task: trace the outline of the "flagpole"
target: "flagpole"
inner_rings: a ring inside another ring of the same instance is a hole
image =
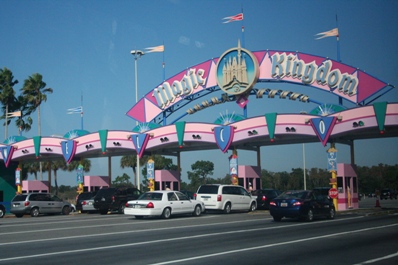
[[[163,81],[165,81],[165,54],[164,56],[165,53],[163,49],[163,59],[162,63],[163,73]],[[163,41],[163,45],[164,47],[164,43]]]
[[[340,53],[340,45],[339,38],[339,34],[335,37],[337,37],[337,58],[338,62],[341,62]],[[336,26],[337,30],[339,28],[338,26],[338,22],[337,13],[336,16]]]
[[[242,25],[241,27],[242,31],[242,48],[245,48],[244,32],[244,24],[243,20],[244,22],[243,15],[243,6],[242,8],[242,21],[241,19]]]
[[[81,130],[83,130],[83,94],[81,94],[81,114],[80,112],[81,116]]]

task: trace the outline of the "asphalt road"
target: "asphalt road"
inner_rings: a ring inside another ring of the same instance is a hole
[[[339,212],[334,220],[317,220],[313,222],[303,222],[285,219],[278,223],[274,222],[268,211],[257,211],[253,213],[237,213],[227,214],[208,213],[199,217],[183,216],[164,220],[156,218],[138,220],[130,216],[114,214],[103,215],[95,214],[75,214],[67,216],[63,215],[16,218],[4,218],[0,220],[0,264],[156,264],[340,264],[398,264],[398,213],[374,209],[372,205],[368,211]],[[392,202],[392,208],[398,201]]]

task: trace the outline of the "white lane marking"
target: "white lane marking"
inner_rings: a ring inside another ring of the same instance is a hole
[[[395,226],[398,226],[398,224],[389,224],[391,225],[387,225],[378,227],[374,227],[356,230],[352,231],[342,232],[326,235],[314,237],[300,239],[287,242],[284,242],[266,245],[248,248],[241,249],[237,249],[229,251],[222,252],[205,255],[176,260],[169,261],[151,264],[152,265],[156,265],[173,264],[183,262],[211,257],[231,254],[234,253],[249,251],[277,246],[292,244],[308,241],[315,240],[332,237],[345,235],[350,234],[363,232],[373,230],[387,228]]]
[[[82,252],[88,252],[102,250],[125,247],[130,247],[138,245],[150,244],[184,240],[191,240],[194,238],[199,238],[216,236],[229,234],[240,233],[246,233],[250,231],[254,231],[274,229],[282,229],[287,227],[285,226],[281,227],[272,227],[252,229],[238,230],[234,230],[226,232],[214,233],[198,235],[192,235],[184,237],[165,239],[124,244],[108,246],[92,248],[70,250],[32,255],[4,258],[0,259],[0,262],[7,261],[25,259],[40,257],[52,256],[59,255]],[[255,249],[265,248],[282,245],[295,243],[324,238],[335,236],[348,234],[361,232],[365,231],[378,229],[385,228],[398,225],[398,224],[388,225],[379,227],[375,227],[351,231],[332,234],[304,239],[261,246],[251,248],[241,249],[200,256],[193,258],[177,260],[160,263],[157,264],[170,264],[190,260],[204,258],[214,256],[225,255],[230,253],[254,250]],[[288,226],[288,227],[303,225],[301,224]],[[169,229],[176,229],[181,227],[175,227],[173,228],[166,228]],[[226,223],[219,223],[224,225]],[[84,236],[88,238],[88,235]],[[138,231],[132,231],[135,232],[140,232]],[[114,233],[108,233],[111,234],[116,234]],[[42,241],[47,241],[45,240],[39,240]],[[150,230],[154,229],[147,229]]]
[[[378,258],[366,261],[356,264],[354,265],[358,265],[369,264],[374,263],[379,261],[392,258],[398,256],[398,252],[396,252],[396,253],[385,256]]]

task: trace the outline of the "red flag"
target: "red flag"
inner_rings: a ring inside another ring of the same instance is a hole
[[[239,21],[243,20],[243,13],[240,13],[234,16],[231,16],[223,18],[223,20],[228,20],[223,22],[224,23],[229,23],[235,21]]]

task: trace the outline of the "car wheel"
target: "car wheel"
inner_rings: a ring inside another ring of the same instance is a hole
[[[4,212],[3,208],[0,207],[0,218],[3,218],[5,214],[5,210]]]
[[[65,206],[62,210],[62,214],[65,215],[69,215],[70,213],[70,208],[67,206]]]
[[[229,214],[231,211],[231,205],[232,204],[228,203],[225,205],[224,212],[224,213]]]
[[[30,210],[32,211],[30,213],[32,217],[37,217],[39,214],[39,209],[38,208],[34,208]]]
[[[281,216],[273,216],[274,221],[276,222],[280,222],[282,218]]]
[[[313,210],[311,209],[309,209],[306,216],[306,220],[310,222],[313,221],[314,217]]]
[[[102,215],[106,215],[108,212],[108,210],[100,210],[100,214]]]
[[[194,216],[200,216],[201,214],[202,209],[201,208],[199,205],[197,205],[194,210],[193,215]]]
[[[249,211],[253,212],[254,211],[257,209],[255,201],[254,203],[253,201],[250,207]]]
[[[125,204],[126,203],[121,203],[118,208],[118,213],[120,214],[124,214]]]
[[[136,219],[143,219],[143,216],[135,216]]]
[[[166,219],[170,218],[171,214],[171,212],[170,208],[165,208],[163,211],[162,215],[160,216],[164,219]]]
[[[334,219],[335,215],[335,210],[333,206],[332,209],[331,207],[328,215],[327,218],[330,219]]]

